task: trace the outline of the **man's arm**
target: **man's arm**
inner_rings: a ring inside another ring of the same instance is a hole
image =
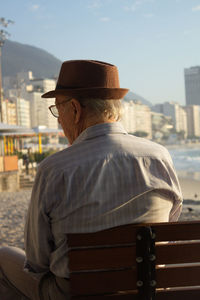
[[[35,273],[35,275],[48,272],[50,263],[49,262],[51,252],[53,248],[53,236],[52,238],[50,219],[46,212],[46,203],[49,194],[48,189],[48,185],[41,169],[39,169],[36,176],[35,182],[33,187],[31,199],[27,215],[25,229],[25,248],[26,256],[25,269],[30,272]]]

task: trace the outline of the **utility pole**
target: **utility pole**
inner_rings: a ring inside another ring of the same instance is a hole
[[[0,32],[0,122],[4,121],[3,120],[3,115],[2,106],[3,100],[2,83],[2,71],[1,64],[2,48],[4,44],[7,37],[11,35],[6,31],[7,30],[1,29]],[[4,27],[4,28],[8,26],[10,24],[12,24],[15,23],[11,20],[7,20],[4,18],[0,18],[0,26]]]

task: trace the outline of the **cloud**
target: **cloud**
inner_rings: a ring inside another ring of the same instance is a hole
[[[197,6],[192,8],[192,10],[193,12],[200,11],[200,5]]]
[[[147,3],[153,3],[156,1],[154,0],[135,0],[133,4],[130,6],[124,6],[124,10],[126,11],[130,11],[134,12],[138,9],[137,8]]]
[[[39,10],[40,6],[41,5],[35,4],[33,4],[30,8],[31,11],[35,11],[34,12]]]
[[[135,11],[136,9],[134,5],[130,6],[125,6],[124,9],[126,11]]]
[[[109,22],[110,20],[110,18],[108,17],[104,17],[100,18],[100,21],[103,22]]]
[[[89,9],[97,9],[101,7],[102,5],[101,0],[94,0],[93,2],[92,0],[88,6]]]
[[[143,0],[139,0],[135,1],[131,6],[125,6],[124,9],[126,11],[135,11],[136,10],[138,6],[142,5]]]

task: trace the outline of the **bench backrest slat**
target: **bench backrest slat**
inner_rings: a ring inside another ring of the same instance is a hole
[[[81,234],[68,234],[68,241],[69,251],[68,251],[70,275],[71,294],[74,296],[88,296],[95,297],[108,294],[118,293],[118,291],[123,291],[123,293],[118,294],[117,298],[128,297],[128,294],[137,293],[137,272],[138,262],[136,262],[137,252],[136,250],[138,230],[142,227],[151,227],[155,233],[156,277],[156,289],[165,289],[166,294],[169,290],[164,288],[181,287],[187,287],[187,291],[192,286],[200,285],[200,222],[163,223],[155,224],[126,225],[110,229],[95,233]],[[156,290],[156,300],[159,296],[160,290]],[[200,290],[194,293],[198,293],[200,300]],[[170,290],[171,295],[176,292]],[[163,297],[167,297],[162,291]],[[179,264],[186,264],[181,266]],[[165,265],[164,267],[159,265]]]
[[[96,294],[101,293],[103,288],[104,293],[113,293],[119,290],[123,291],[132,290],[136,290],[137,275],[136,270],[122,270],[118,271],[108,271],[96,272],[76,273],[72,274],[72,283],[71,285],[72,293],[81,294]],[[200,284],[200,266],[196,267],[181,267],[177,268],[175,267],[158,269],[156,273],[157,283],[157,288],[179,287],[190,286],[196,286]]]
[[[199,300],[200,289],[194,289],[190,290],[167,290],[163,290],[156,293],[156,300],[189,300],[187,299],[195,300]],[[99,296],[76,296],[72,297],[72,299],[77,300],[112,300],[116,299],[123,300],[138,300],[138,295],[130,294],[112,294],[114,295],[105,296],[107,295]]]
[[[130,267],[136,267],[136,262],[135,258],[136,252],[136,246],[129,246],[127,247],[98,248],[96,249],[83,249],[71,251],[69,253],[69,265],[70,269],[74,271],[102,269]]]
[[[69,252],[69,265],[71,270],[76,271],[99,269],[117,268],[136,267],[136,246],[126,246],[122,247],[118,247],[104,248],[77,249]],[[200,262],[200,242],[195,243],[193,242],[189,244],[183,243],[184,244],[179,243],[163,244],[156,246],[156,264],[170,264],[187,263]]]
[[[72,294],[99,294],[103,291],[105,293],[114,293],[119,290],[123,291],[130,290],[136,290],[137,286],[136,285],[137,277],[136,270],[121,270],[116,272],[114,271],[93,272],[87,273],[77,273],[71,275],[71,290]]]
[[[138,295],[136,294],[130,293],[132,294],[124,294],[123,293],[119,294],[105,295],[101,296],[97,295],[87,296],[72,296],[72,299],[75,300],[113,300],[117,299],[122,300],[139,300],[138,297]],[[170,300],[172,300],[171,298]]]
[[[156,293],[156,300],[189,300],[189,299],[193,300],[197,300],[199,299],[200,291],[200,287],[199,289],[183,290],[185,289],[179,290],[163,290]],[[94,300],[96,300],[95,298]]]
[[[101,231],[95,233],[79,234],[68,234],[68,243],[69,247],[73,247],[86,246],[86,247],[105,244],[113,244],[134,243],[136,239],[136,234],[139,227],[141,227],[141,224],[131,224],[129,225],[125,225]],[[156,242],[163,241],[191,240],[200,239],[199,233],[200,231],[200,222],[196,221],[189,222],[184,222],[162,223],[157,223],[142,224],[148,226],[152,226],[156,231]]]
[[[157,281],[157,286],[158,288],[177,287],[192,286],[196,286],[200,285],[200,266],[193,266],[177,267],[173,266],[175,267],[164,268],[158,269],[156,273]]]
[[[171,264],[188,263],[199,262],[200,264],[200,242],[193,242],[189,243],[189,241],[186,245],[186,243],[174,243],[162,245],[156,245],[156,264]]]

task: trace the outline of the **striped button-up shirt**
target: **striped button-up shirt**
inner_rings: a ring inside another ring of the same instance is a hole
[[[148,140],[130,135],[126,132],[120,123],[111,123],[99,124],[88,128],[81,133],[71,146],[47,158],[39,165],[34,185],[25,228],[25,244],[26,258],[25,269],[37,275],[50,271],[60,277],[68,277],[67,258],[67,233],[93,232],[120,225],[140,222],[173,221],[177,220],[181,210],[182,198],[180,188],[170,155],[164,147]],[[159,196],[150,203],[147,196],[152,191]],[[168,211],[165,205],[168,201],[171,205]],[[167,210],[167,220],[163,211]]]

